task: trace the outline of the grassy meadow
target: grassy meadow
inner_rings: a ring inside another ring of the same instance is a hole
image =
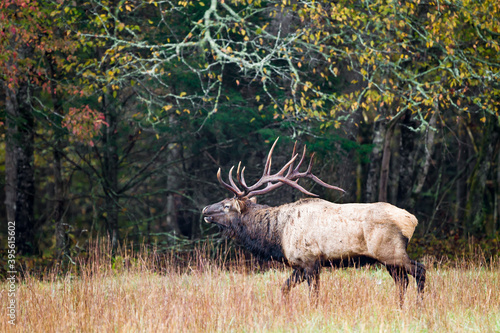
[[[383,267],[339,270],[322,269],[319,301],[317,305],[310,303],[307,282],[293,289],[288,299],[282,297],[280,288],[292,270],[279,266],[272,269],[256,268],[242,258],[235,261],[213,260],[205,251],[198,251],[178,264],[174,255],[164,256],[145,254],[123,255],[115,261],[97,251],[95,256],[78,265],[79,271],[63,274],[54,269],[40,277],[26,274],[16,282],[16,326],[8,325],[6,313],[9,299],[5,291],[7,284],[3,281],[0,302],[1,309],[0,332],[224,332],[478,332],[500,332],[500,262],[496,260],[465,259],[456,263],[440,263],[428,258],[422,261],[428,266],[426,293],[422,304],[417,304],[415,280],[411,277],[404,307],[400,309],[393,280]]]

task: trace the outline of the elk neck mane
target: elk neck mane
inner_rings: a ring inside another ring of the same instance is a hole
[[[285,222],[278,219],[278,213],[279,207],[272,207],[265,205],[257,204],[249,200],[243,200],[242,210],[239,219],[233,226],[234,230],[230,230],[229,234],[238,241],[254,255],[262,260],[273,260],[280,261],[284,260],[284,256],[282,248],[282,236]]]

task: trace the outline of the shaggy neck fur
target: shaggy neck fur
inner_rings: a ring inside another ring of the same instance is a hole
[[[282,248],[283,223],[278,223],[277,212],[277,207],[273,207],[247,202],[245,208],[237,219],[231,225],[227,233],[238,241],[255,256],[262,260],[275,260],[280,261],[284,260],[284,256]]]

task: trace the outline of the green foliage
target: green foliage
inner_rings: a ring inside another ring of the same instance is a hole
[[[459,237],[458,234],[445,237],[441,237],[432,233],[424,236],[415,235],[409,244],[408,253],[411,257],[421,258],[426,256],[433,257],[438,261],[451,263],[455,262],[459,262],[465,258],[472,259],[478,262],[489,263],[494,262],[500,255],[500,234],[498,233],[489,237],[478,238],[473,236],[466,238]]]

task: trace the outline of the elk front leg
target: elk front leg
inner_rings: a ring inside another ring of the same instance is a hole
[[[282,295],[287,296],[292,288],[296,285],[299,284],[304,281],[306,277],[305,273],[303,269],[294,269],[291,276],[289,277],[282,287]]]
[[[320,275],[320,270],[319,266],[318,266],[309,271],[306,270],[306,279],[309,286],[310,296],[310,297],[312,304],[317,305],[318,299],[319,299]]]
[[[287,296],[292,288],[298,284],[302,283],[305,279],[307,281],[309,288],[310,298],[313,304],[317,304],[319,293],[320,280],[319,278],[320,270],[319,266],[315,266],[312,268],[308,268],[304,269],[300,268],[295,268],[290,276],[284,284],[282,288],[282,295]]]

